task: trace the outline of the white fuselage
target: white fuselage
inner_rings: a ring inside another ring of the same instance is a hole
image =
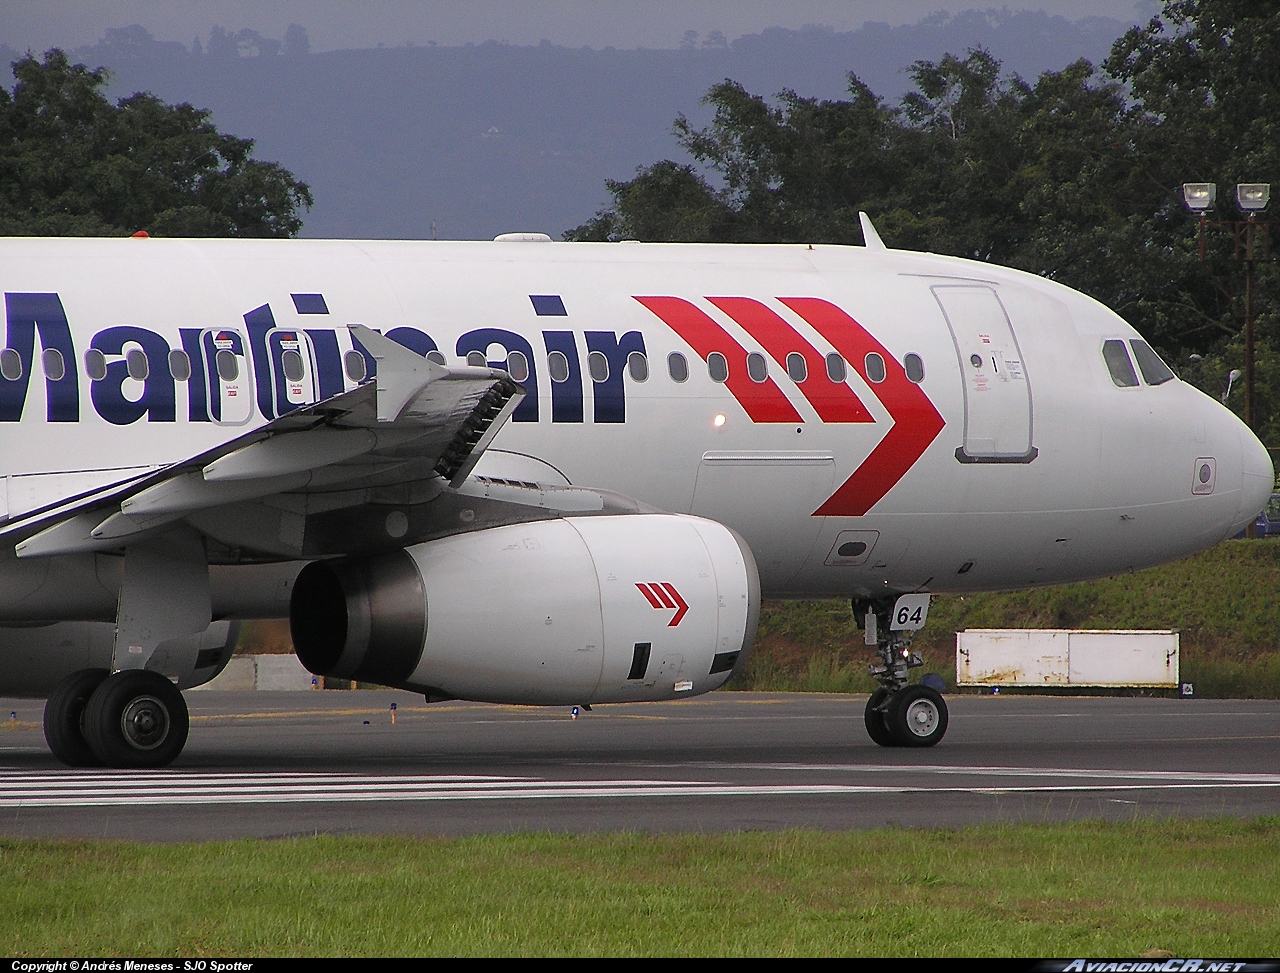
[[[1018,272],[938,255],[841,247],[519,243],[11,239],[0,242],[0,280],[6,293],[8,367],[0,381],[0,512],[11,519],[137,473],[175,463],[240,435],[292,406],[353,388],[361,376],[347,325],[359,322],[453,365],[475,350],[522,381],[529,394],[482,459],[476,474],[612,489],[660,509],[719,520],[743,535],[756,556],[765,594],[870,597],[893,591],[974,591],[1048,584],[1135,569],[1188,555],[1238,531],[1264,504],[1274,477],[1268,454],[1246,427],[1221,405],[1180,381],[1117,387],[1102,356],[1103,342],[1140,337],[1108,308],[1059,284]],[[298,350],[303,374],[285,374],[282,355]],[[218,351],[231,351],[235,367],[218,375]],[[527,378],[509,360],[511,351],[524,355]],[[722,354],[729,381],[713,380]]]

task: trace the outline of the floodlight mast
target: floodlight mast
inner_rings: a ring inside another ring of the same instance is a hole
[[[1207,217],[1207,213],[1213,209],[1216,199],[1216,183],[1184,183],[1183,188],[1184,201],[1188,209],[1199,216],[1199,258],[1202,263],[1205,259],[1205,229]]]
[[[1208,216],[1216,200],[1216,183],[1184,183],[1183,198],[1188,209],[1199,217],[1199,258],[1202,263],[1206,260],[1205,241],[1205,227],[1211,223],[1216,226],[1233,226],[1236,259],[1243,259],[1246,271],[1245,314],[1245,423],[1256,432],[1255,394],[1255,354],[1253,298],[1256,260],[1262,250],[1262,259],[1268,259],[1269,223],[1258,221],[1257,216],[1268,206],[1270,185],[1266,183],[1242,183],[1235,186],[1236,204],[1246,219],[1231,221],[1209,221]],[[1246,529],[1246,535],[1251,538],[1256,536],[1256,526],[1251,522]],[[1229,378],[1227,395],[1232,383]]]
[[[1208,220],[1216,200],[1216,183],[1184,183],[1183,196],[1187,208],[1199,217],[1199,258],[1202,263],[1206,258],[1205,229],[1206,225],[1231,226],[1234,231],[1236,259],[1243,259],[1246,271],[1245,318],[1246,357],[1245,366],[1246,401],[1246,424],[1253,430],[1256,426],[1255,403],[1255,372],[1253,299],[1256,259],[1266,259],[1270,223],[1259,222],[1256,216],[1268,206],[1270,185],[1265,183],[1242,183],[1235,186],[1236,203],[1245,219],[1232,221]]]
[[[1256,431],[1254,391],[1255,386],[1254,315],[1254,296],[1255,266],[1258,253],[1258,231],[1262,230],[1262,244],[1265,249],[1268,224],[1258,224],[1257,214],[1263,210],[1269,201],[1269,184],[1237,184],[1236,195],[1238,206],[1247,216],[1246,221],[1236,223],[1236,255],[1238,259],[1243,245],[1243,257],[1246,269],[1246,377],[1246,424]]]

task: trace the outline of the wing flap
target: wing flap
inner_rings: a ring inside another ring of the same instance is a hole
[[[408,478],[442,478],[460,484],[524,396],[524,390],[502,370],[469,366],[454,368],[438,365],[362,326],[350,326],[378,362],[378,380],[299,409],[213,449],[109,488],[59,504],[0,526],[0,538],[16,544],[19,556],[42,556],[88,550],[111,550],[190,514],[245,500],[266,500],[339,482],[346,490],[381,481],[403,467]]]

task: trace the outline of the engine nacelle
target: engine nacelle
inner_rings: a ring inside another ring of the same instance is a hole
[[[566,704],[667,699],[706,692],[723,684],[744,663],[755,634],[760,602],[758,574],[751,551],[737,534],[718,523],[682,515],[645,514],[570,518],[501,527],[455,536],[372,557],[313,562],[298,577],[291,599],[291,631],[297,655],[310,672],[407,688],[429,696],[509,703]]]
[[[110,669],[115,633],[115,623],[95,622],[60,622],[51,624],[0,626],[0,696],[46,698],[63,678],[76,671],[89,668]],[[149,658],[146,667],[176,679],[179,689],[188,689],[211,680],[225,667],[233,652],[239,629],[238,622],[215,621],[203,633],[171,639],[161,643]]]

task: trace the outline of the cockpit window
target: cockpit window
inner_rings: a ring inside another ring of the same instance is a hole
[[[1103,356],[1114,384],[1119,387],[1136,387],[1139,383],[1130,358],[1123,341],[1119,340],[1106,340],[1103,344]]]
[[[1134,357],[1144,380],[1149,385],[1156,386],[1175,378],[1173,371],[1163,362],[1146,341],[1134,339],[1130,341]]]

